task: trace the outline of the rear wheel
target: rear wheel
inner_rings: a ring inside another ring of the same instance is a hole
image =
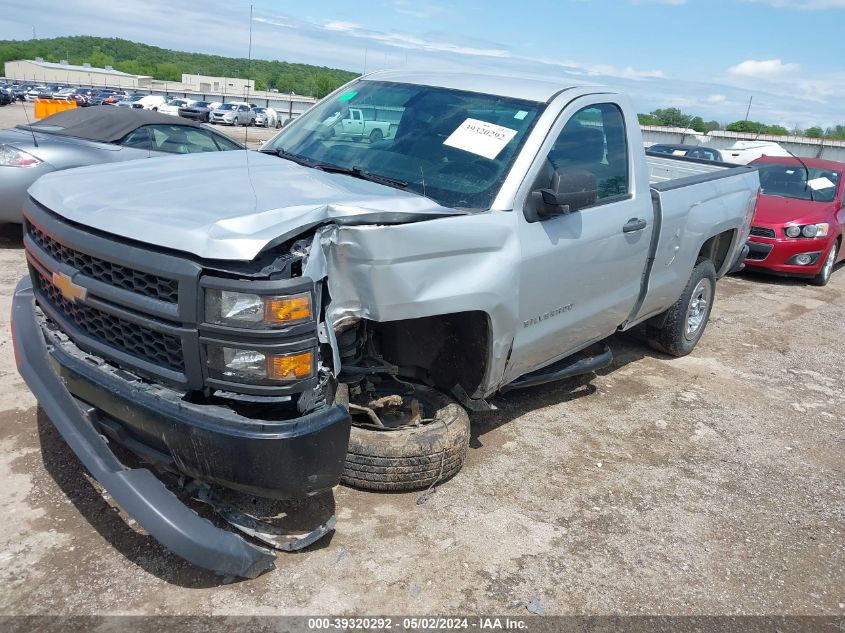
[[[375,143],[381,141],[383,138],[383,132],[379,129],[374,129],[371,133],[369,138],[370,143]]]
[[[365,403],[360,398],[353,398],[350,407],[353,420],[348,450],[341,481],[350,486],[367,490],[390,491],[403,491],[427,488],[456,474],[462,466],[468,449],[470,430],[468,414],[460,405],[442,393],[426,386],[398,383],[394,385],[377,387],[367,395]]]
[[[814,285],[819,286],[826,286],[830,280],[839,248],[839,241],[837,240],[831,247],[825,259],[825,262],[820,272],[809,281]]]
[[[713,263],[706,259],[699,259],[681,296],[666,312],[661,326],[647,326],[647,335],[649,346],[674,356],[685,356],[693,350],[703,334],[710,316],[715,295],[716,272]]]

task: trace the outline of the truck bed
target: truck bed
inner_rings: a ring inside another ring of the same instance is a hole
[[[689,272],[694,266],[700,245],[709,236],[725,233],[733,233],[728,253],[734,253],[747,238],[759,183],[756,168],[647,153],[646,159],[650,172],[650,184],[654,210],[655,225],[660,229],[655,233],[654,256],[646,273],[647,284],[635,321],[660,313],[675,301],[687,283]],[[725,274],[732,263],[732,257],[727,257],[717,271],[718,276]]]
[[[646,160],[649,170],[649,182],[653,185],[683,178],[722,171],[736,167],[738,165],[703,160],[661,153],[654,153],[646,151]]]

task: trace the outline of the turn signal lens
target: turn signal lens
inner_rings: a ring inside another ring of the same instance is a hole
[[[311,351],[291,355],[279,356],[270,356],[267,360],[267,377],[273,380],[284,381],[289,381],[311,377],[313,370],[313,356]]]
[[[293,295],[269,296],[208,288],[205,293],[205,322],[255,329],[268,328],[281,328],[311,319],[313,315],[311,293],[307,291]]]
[[[301,294],[288,297],[277,297],[265,299],[265,309],[264,320],[269,323],[289,323],[309,319],[311,318],[311,300],[310,293],[306,292]]]
[[[310,378],[315,375],[316,357],[316,350],[299,351],[288,354],[274,354],[268,351],[233,348],[214,345],[208,345],[206,349],[209,372],[209,376],[214,379],[245,384],[268,386]]]

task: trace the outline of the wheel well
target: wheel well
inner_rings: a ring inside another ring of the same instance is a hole
[[[377,346],[386,361],[400,367],[400,374],[426,381],[448,393],[458,384],[469,394],[473,394],[480,385],[486,373],[490,346],[490,326],[488,314],[480,311],[459,313],[380,323],[369,323]]]
[[[728,230],[709,238],[702,246],[699,252],[699,258],[705,258],[709,260],[713,263],[718,275],[722,271],[724,266],[729,264],[726,259],[736,234],[736,230]]]

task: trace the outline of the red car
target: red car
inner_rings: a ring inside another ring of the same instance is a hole
[[[835,263],[845,257],[845,249],[841,249],[845,209],[843,190],[845,186],[845,163],[807,158],[803,162],[791,157],[772,157],[766,156],[749,163],[759,168],[761,191],[756,207],[749,240],[749,253],[745,262],[746,268],[775,274],[808,278],[810,282],[823,287],[828,283]]]

